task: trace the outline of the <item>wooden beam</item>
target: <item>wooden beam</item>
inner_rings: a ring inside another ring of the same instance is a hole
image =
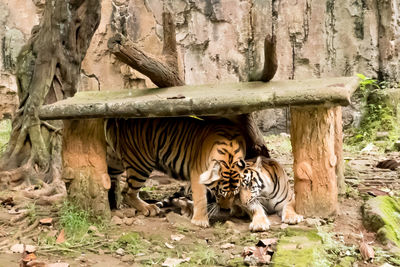
[[[295,184],[294,186],[296,198],[296,211],[305,216],[317,216],[326,217],[336,215],[338,190],[337,186],[336,171],[337,158],[335,154],[335,107],[313,106],[308,107],[291,107],[291,125],[290,129],[291,137],[292,149],[294,160],[293,168]]]
[[[350,104],[350,97],[358,86],[359,80],[355,77],[341,77],[339,78],[315,79],[298,81],[294,80],[284,81],[272,81],[268,83],[257,82],[206,85],[134,90],[112,91],[94,91],[80,92],[71,98],[41,107],[39,113],[40,119],[66,119],[89,118],[125,117],[137,118],[183,116],[193,115],[200,116],[222,116],[248,113],[269,108],[289,106],[316,105],[322,104],[327,106],[346,105]]]

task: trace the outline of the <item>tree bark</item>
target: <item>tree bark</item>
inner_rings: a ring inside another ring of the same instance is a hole
[[[87,120],[68,120],[64,121],[63,143],[63,149],[62,153],[63,159],[63,178],[66,183],[69,197],[86,209],[90,210],[96,215],[110,217],[110,209],[108,197],[108,189],[110,189],[110,178],[107,173],[106,152],[106,144],[104,132],[104,119],[89,119]]]
[[[342,106],[338,106],[333,109],[334,111],[334,120],[335,126],[334,124],[335,134],[335,154],[337,159],[336,170],[337,183],[338,187],[338,192],[339,194],[343,194],[346,192],[346,188],[344,172],[345,166],[344,168],[343,147],[343,134],[342,111]]]
[[[14,119],[10,140],[6,151],[0,161],[1,182],[9,188],[23,188],[29,185],[39,183],[43,184],[43,189],[26,193],[31,197],[39,197],[44,202],[50,202],[61,199],[66,193],[64,184],[61,179],[61,138],[60,131],[63,124],[59,121],[41,121],[38,116],[38,110],[41,105],[52,103],[75,94],[76,90],[76,84],[79,78],[81,64],[93,35],[99,23],[100,17],[100,0],[80,0],[70,1],[56,0],[46,2],[44,13],[40,25],[33,27],[31,37],[18,56],[17,65],[17,74],[18,94],[20,102]]]
[[[291,107],[291,140],[294,159],[294,163],[293,168],[294,172],[296,201],[296,211],[301,214],[307,216],[321,216],[323,217],[335,215],[337,206],[337,183],[335,170],[336,170],[337,159],[335,153],[335,108],[329,108],[322,106],[313,106],[309,107]]]

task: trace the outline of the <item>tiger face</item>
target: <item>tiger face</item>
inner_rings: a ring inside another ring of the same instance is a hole
[[[247,165],[243,172],[243,177],[242,177],[240,193],[239,195],[241,203],[245,205],[249,205],[253,203],[260,195],[262,190],[264,187],[260,174],[255,168],[248,166]]]
[[[216,161],[212,164],[212,168],[211,173],[205,172],[200,177],[200,182],[206,185],[211,191],[215,197],[217,202],[221,208],[227,209],[231,209],[232,207],[235,196],[240,192],[241,177],[243,176],[243,171],[245,167],[245,162],[242,158],[234,162]]]

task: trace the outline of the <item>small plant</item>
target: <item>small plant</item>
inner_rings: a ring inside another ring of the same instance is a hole
[[[32,224],[37,218],[37,212],[35,203],[28,203],[26,207],[27,209],[27,215],[29,222],[29,224]]]
[[[90,226],[95,224],[99,228],[103,228],[103,224],[101,219],[95,217],[87,211],[82,209],[75,204],[69,201],[65,201],[62,205],[59,213],[60,219],[61,227],[65,229],[66,235],[69,239],[77,241],[83,237],[87,233]]]
[[[129,253],[133,255],[137,254],[147,249],[149,245],[145,243],[139,233],[135,232],[130,232],[126,234],[124,234],[118,238],[114,245],[114,249],[121,248],[122,248]]]
[[[191,254],[190,265],[194,264],[197,265],[204,265],[211,266],[220,265],[224,265],[224,262],[221,261],[222,259],[221,255],[218,255],[213,249],[203,245],[198,245]]]
[[[360,125],[359,129],[351,129],[348,134],[350,137],[346,140],[349,145],[355,146],[360,149],[373,142],[377,140],[377,133],[383,131],[389,133],[387,139],[383,142],[376,143],[377,146],[386,149],[392,149],[394,142],[400,137],[400,128],[396,120],[396,111],[386,103],[387,96],[386,91],[388,83],[384,81],[380,82],[374,79],[368,78],[361,74],[357,74],[361,81],[360,86],[361,100],[364,106],[365,112]]]

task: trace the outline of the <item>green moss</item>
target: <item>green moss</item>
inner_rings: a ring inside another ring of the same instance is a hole
[[[275,267],[284,266],[297,266],[301,267],[316,266],[328,266],[329,262],[326,257],[326,253],[323,248],[322,240],[316,230],[303,230],[287,228],[284,236],[280,238],[277,248],[277,250],[272,259],[272,261]]]
[[[365,204],[363,208],[363,221],[365,226],[369,229],[377,232],[378,237],[381,241],[385,243],[389,241],[393,242],[396,246],[400,247],[400,199],[387,196],[380,196],[375,198],[369,199]]]
[[[356,261],[356,258],[348,256],[346,257],[345,257],[341,259],[340,259],[339,263],[334,266],[336,267],[352,267],[354,262]]]

